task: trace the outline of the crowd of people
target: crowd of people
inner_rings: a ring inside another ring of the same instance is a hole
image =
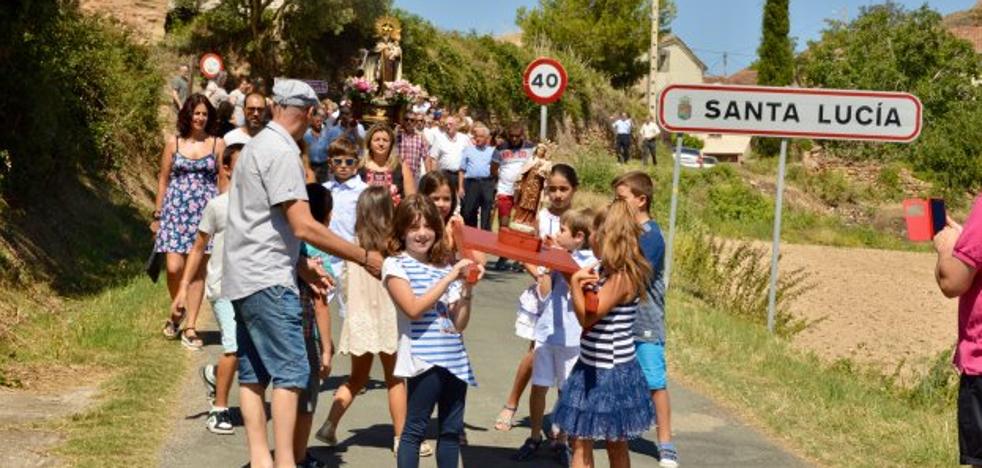
[[[267,96],[245,78],[228,94],[222,75],[201,94],[194,94],[172,81],[174,104],[180,102],[176,134],[167,141],[161,157],[154,220],[155,250],[164,254],[172,306],[162,334],[196,350],[203,344],[196,330],[200,304],[207,298],[221,332],[222,356],[200,371],[212,401],[206,428],[217,435],[234,433],[228,398],[236,378],[251,467],[319,466],[307,451],[321,380],[329,375],[337,352],[352,359],[350,375],[335,392],[328,415],[315,432],[316,439],[333,447],[344,415],[366,384],[375,356],[382,364],[393,433],[393,449],[398,467],[418,467],[419,457],[435,456],[439,467],[457,466],[461,444],[467,444],[463,418],[468,388],[476,385],[476,371],[463,339],[485,269],[528,274],[530,286],[517,298],[516,334],[529,342],[494,428],[511,431],[521,395],[530,382],[531,432],[513,458],[527,461],[546,444],[560,465],[593,466],[593,441],[605,441],[611,466],[629,466],[627,443],[656,425],[660,466],[678,466],[678,454],[672,442],[664,353],[664,241],[659,227],[649,216],[653,182],[644,172],[629,172],[611,182],[617,198],[606,207],[573,209],[578,180],[575,167],[553,163],[544,184],[545,205],[538,213],[538,233],[546,247],[566,250],[582,269],[571,276],[505,258],[486,263],[483,256],[461,258],[451,227],[455,222],[490,230],[495,211],[499,226],[509,226],[519,181],[531,160],[548,149],[528,140],[521,122],[498,130],[470,117],[466,106],[451,114],[433,97],[414,104],[398,124],[359,121],[348,104],[322,101],[304,81],[278,79]],[[550,428],[542,427],[548,388],[559,391]],[[435,406],[440,432],[434,449],[423,437]],[[270,385],[274,459],[267,441],[266,392]],[[587,306],[586,289],[600,297],[595,311]],[[331,334],[340,319],[340,339],[334,344]]]

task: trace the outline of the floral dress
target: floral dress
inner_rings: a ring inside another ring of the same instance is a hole
[[[155,251],[187,254],[192,249],[197,233],[197,228],[207,202],[217,195],[217,182],[218,168],[213,146],[212,153],[202,158],[194,159],[188,158],[176,151],[172,156],[172,164],[161,213],[159,228],[155,242]]]

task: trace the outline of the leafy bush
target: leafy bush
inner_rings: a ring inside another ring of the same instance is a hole
[[[855,203],[860,197],[860,190],[854,186],[842,172],[836,169],[824,169],[811,174],[806,168],[799,166],[794,166],[788,170],[789,179],[795,181],[807,192],[817,197],[827,204],[834,207],[847,203]]]
[[[6,123],[0,128],[0,147],[6,160],[0,167],[4,195],[10,200],[21,200],[51,188],[51,182],[77,174],[101,175],[123,166],[133,157],[149,157],[159,149],[159,126],[157,118],[162,82],[146,47],[136,45],[124,30],[108,20],[79,14],[75,9],[53,0],[30,2],[7,2],[0,6],[0,44],[0,59],[4,64],[4,73],[0,74],[0,120]]]
[[[676,241],[673,285],[705,301],[718,309],[758,324],[766,325],[770,271],[769,267],[770,251],[765,247],[739,241],[727,241],[711,235],[706,227],[698,226],[690,230],[680,232]],[[775,315],[775,330],[781,336],[791,336],[805,329],[809,323],[793,317],[789,309],[792,302],[812,286],[806,282],[808,276],[802,269],[782,271],[778,281],[777,304]]]

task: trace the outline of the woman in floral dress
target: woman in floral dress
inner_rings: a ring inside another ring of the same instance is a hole
[[[220,168],[217,155],[224,151],[225,145],[221,138],[213,136],[218,125],[216,111],[206,97],[200,94],[194,94],[187,99],[179,113],[177,134],[173,139],[168,138],[162,154],[153,222],[151,228],[156,234],[155,251],[165,255],[168,288],[172,299],[178,291],[188,253],[193,245],[204,207],[210,199],[217,195],[217,181]],[[202,343],[195,330],[195,323],[203,295],[204,286],[203,275],[199,272],[188,286],[187,327],[180,333],[180,323],[184,319],[185,310],[170,316],[163,330],[164,335],[172,339],[180,336],[183,344],[192,349],[200,348]]]

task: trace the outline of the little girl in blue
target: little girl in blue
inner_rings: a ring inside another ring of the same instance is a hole
[[[640,227],[635,220],[635,209],[622,199],[612,203],[606,212],[598,214],[595,219],[591,242],[595,254],[601,260],[598,266],[583,269],[572,275],[570,289],[574,310],[584,331],[580,341],[580,357],[563,387],[553,413],[553,422],[573,440],[573,467],[593,466],[593,444],[595,440],[605,440],[610,466],[614,468],[629,467],[628,440],[639,437],[650,428],[654,421],[654,414],[645,379],[635,355],[633,326],[639,303],[639,291],[644,291],[652,271],[639,247]],[[598,311],[587,312],[583,287],[597,289],[599,302]]]
[[[445,231],[439,211],[432,201],[417,193],[402,200],[395,213],[389,245],[389,257],[383,262],[382,281],[399,311],[399,341],[394,376],[408,378],[408,396],[407,415],[397,454],[397,466],[415,468],[419,463],[419,449],[434,407],[438,408],[439,436],[436,454],[437,465],[442,468],[458,466],[465,401],[468,385],[477,386],[461,334],[469,320],[472,291],[470,284],[461,284],[471,260],[462,260],[451,266],[453,256],[445,241]]]

